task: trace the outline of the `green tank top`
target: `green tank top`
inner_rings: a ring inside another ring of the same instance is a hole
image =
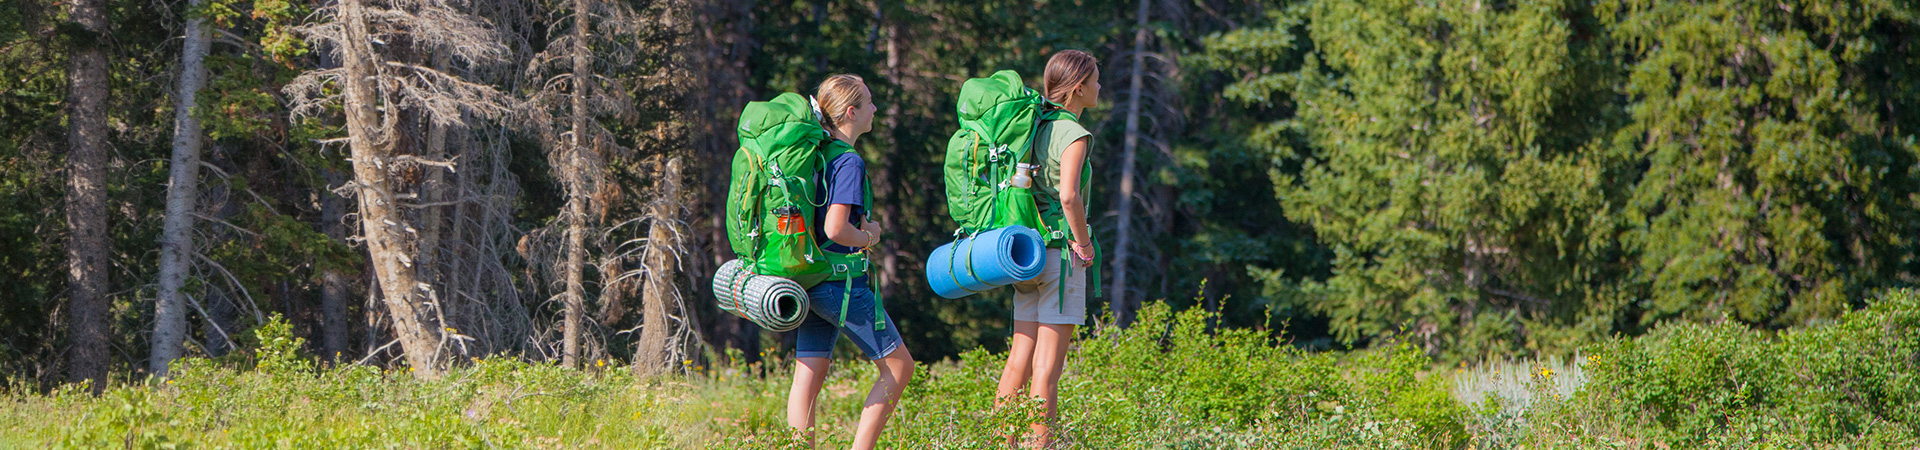
[[[1036,132],[1032,154],[1041,167],[1034,184],[1037,208],[1043,220],[1050,224],[1058,224],[1064,229],[1064,213],[1057,187],[1061,176],[1061,158],[1067,147],[1076,140],[1090,137],[1090,132],[1077,122],[1076,117],[1070,113],[1060,112],[1057,120],[1043,122]],[[1080,180],[1080,191],[1084,199],[1090,193],[1091,157],[1084,160]],[[1083,201],[1083,217],[1086,212],[1087,202]]]

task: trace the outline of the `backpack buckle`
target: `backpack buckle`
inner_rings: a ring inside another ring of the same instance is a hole
[[[835,264],[831,267],[835,273],[845,273],[850,272],[850,266],[846,264]]]

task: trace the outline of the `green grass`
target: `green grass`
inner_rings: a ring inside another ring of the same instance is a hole
[[[1572,360],[1512,361],[1465,368],[1434,368],[1421,351],[1395,343],[1350,353],[1310,353],[1277,344],[1260,331],[1207,331],[1202,313],[1173,313],[1160,304],[1145,309],[1135,327],[1083,339],[1075,345],[1063,383],[1060,429],[1068,449],[1256,449],[1785,448],[1920,448],[1920,352],[1920,299],[1905,291],[1890,294],[1837,323],[1770,335],[1734,326],[1674,325],[1637,339],[1609,341]],[[260,329],[259,347],[241,358],[184,360],[168,384],[116,386],[97,397],[69,388],[43,395],[13,388],[0,397],[0,448],[804,448],[784,425],[784,401],[791,365],[777,356],[762,364],[705,368],[684,376],[638,378],[623,368],[599,367],[578,371],[502,358],[470,361],[434,381],[362,366],[320,369],[290,350],[299,346],[281,324]],[[1003,356],[975,350],[956,361],[925,365],[907,392],[882,441],[882,448],[989,449],[1036,418],[1038,405],[1026,403],[995,409],[991,397]],[[866,362],[842,361],[833,369],[823,393],[818,448],[845,448],[874,369]]]

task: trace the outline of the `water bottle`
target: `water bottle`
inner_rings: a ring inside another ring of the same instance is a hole
[[[1022,188],[1031,188],[1031,171],[1036,168],[1036,165],[1027,163],[1017,163],[1015,173],[1009,178],[1009,185]]]
[[[805,220],[801,212],[800,208],[794,205],[785,205],[772,210],[777,218],[777,227],[779,232],[785,234],[796,234],[806,231]]]

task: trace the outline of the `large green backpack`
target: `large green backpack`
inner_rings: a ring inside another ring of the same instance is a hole
[[[1049,221],[1038,212],[1032,189],[1010,185],[1007,181],[1020,163],[1033,163],[1032,143],[1042,122],[1073,116],[1057,108],[1048,108],[1049,102],[1044,96],[1025,86],[1021,76],[1013,70],[1002,70],[988,77],[964,81],[956,106],[960,127],[949,140],[943,169],[950,215],[960,226],[955,237],[1012,225],[1020,225],[1035,229],[1050,246],[1070,240],[1069,229],[1061,216]],[[1100,295],[1099,266],[1096,262],[1090,271],[1095,296]],[[1068,277],[1073,269],[1069,261],[1062,261],[1061,278]],[[1096,261],[1100,260],[1097,238],[1095,242]],[[1060,285],[1064,297],[1063,281]]]
[[[813,239],[815,199],[819,174],[826,162],[837,155],[826,155],[829,151],[844,152],[846,147],[825,145],[832,140],[822,127],[809,100],[799,94],[785,93],[770,101],[750,103],[742,112],[737,130],[741,145],[733,159],[727,202],[726,222],[731,248],[755,274],[785,277],[809,288],[827,279],[834,272],[826,254]]]
[[[1025,86],[1021,76],[1013,70],[1002,70],[988,77],[967,80],[963,85],[956,106],[960,127],[949,140],[943,167],[949,213],[961,228],[955,234],[962,235],[1012,225],[1021,225],[1041,231],[1044,240],[1052,241],[1064,238],[1064,234],[1051,228],[1040,216],[1034,202],[1031,188],[1014,186],[1007,183],[1019,163],[1032,163],[1032,143],[1035,132],[1042,121],[1052,119],[1059,111],[1048,112],[1047,101],[1042,95]]]

